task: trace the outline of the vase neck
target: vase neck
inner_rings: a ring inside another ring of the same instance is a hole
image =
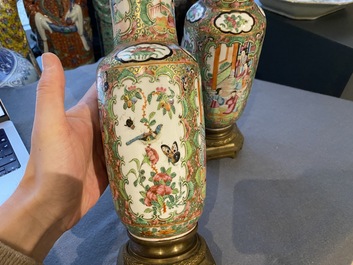
[[[221,8],[236,8],[238,7],[252,5],[254,1],[255,0],[204,0],[206,4],[210,5],[209,6]]]
[[[153,42],[172,43],[177,44],[177,39],[173,0],[111,0],[111,7],[114,41],[114,45],[125,43]]]

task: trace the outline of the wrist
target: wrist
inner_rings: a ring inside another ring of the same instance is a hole
[[[60,228],[60,224],[56,221],[52,221],[48,218],[46,218],[46,212],[41,202],[36,197],[36,193],[23,183],[22,182],[16,191],[0,208],[0,236],[0,240],[14,249],[41,262],[45,257],[57,239],[61,236],[62,232]]]

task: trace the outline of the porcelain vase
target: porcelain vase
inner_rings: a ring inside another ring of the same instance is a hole
[[[99,37],[101,41],[102,54],[105,56],[107,55],[113,50],[114,46],[113,40],[112,19],[110,9],[110,1],[108,0],[92,0],[97,20],[99,33]]]
[[[0,87],[19,87],[38,81],[39,77],[36,70],[29,60],[25,58],[20,54],[14,51],[4,48],[0,47]]]
[[[112,19],[110,9],[110,0],[93,0],[93,4],[97,18],[98,22],[100,39],[101,39],[103,50],[103,55],[108,55],[112,50],[114,46],[113,41]],[[177,33],[178,41],[180,43],[182,38],[183,32],[183,28],[185,17],[187,11],[197,0],[174,0],[175,10],[175,17]]]
[[[111,190],[116,210],[134,242],[141,241],[149,245],[157,244],[184,237],[196,229],[197,223],[203,209],[206,187],[204,124],[201,89],[201,78],[198,65],[195,59],[178,46],[175,24],[173,4],[171,0],[136,1],[132,0],[111,1],[111,6],[115,49],[100,62],[97,72],[97,86],[103,142]],[[146,263],[153,264],[153,259]]]
[[[73,0],[51,1],[40,0],[36,1],[28,0],[23,0],[26,12],[28,16],[32,30],[36,35],[39,49],[43,52],[53,52],[59,57],[65,69],[72,69],[82,65],[94,62],[94,55],[92,47],[92,30],[90,24],[90,18],[88,13],[87,0]]]
[[[253,0],[200,0],[188,10],[186,16],[182,46],[196,57],[201,69],[206,131],[207,153],[209,159],[227,156],[235,157],[236,152],[240,150],[243,144],[243,136],[235,124],[241,115],[245,108],[257,67],[266,30],[266,20],[264,12]]]

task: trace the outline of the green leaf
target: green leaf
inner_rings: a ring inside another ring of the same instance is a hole
[[[158,101],[160,101],[163,97],[164,93],[162,93],[158,95],[157,100]]]
[[[130,164],[131,162],[135,162],[137,168],[140,168],[140,161],[136,158],[134,158],[130,160]]]
[[[174,201],[174,196],[170,195],[168,197],[170,202],[173,203],[174,203],[175,199]]]
[[[153,212],[153,209],[149,208],[147,208],[143,211],[146,213],[150,213]]]
[[[202,176],[203,178],[202,173],[202,169],[203,168],[199,167],[196,172],[195,176],[196,180],[196,183],[201,186],[202,184]]]
[[[143,123],[148,123],[147,117],[146,119],[145,117],[141,119],[140,122]]]
[[[136,179],[133,183],[134,187],[137,187],[138,183],[138,179]]]
[[[150,120],[155,116],[156,112],[151,112],[149,115],[149,120]]]
[[[171,168],[170,166],[166,172],[166,174],[171,175],[172,170],[172,166]]]
[[[140,217],[137,217],[136,220],[137,223],[140,224],[148,224],[148,222],[144,219]]]
[[[161,195],[157,194],[157,200],[160,206],[163,207],[164,203],[163,197]]]
[[[156,120],[152,120],[149,125],[152,126],[156,124]]]
[[[129,175],[130,173],[135,175],[136,177],[137,175],[137,173],[135,169],[131,168],[126,175]]]
[[[188,104],[184,98],[181,102],[182,103],[183,111],[182,111],[184,119],[187,115],[189,110]]]
[[[192,150],[193,152],[193,148],[190,142],[188,141],[186,141],[185,144],[185,156],[184,160],[186,161],[190,160],[191,157],[193,153]]]
[[[142,99],[142,97],[140,93],[138,91],[135,95],[136,98],[141,99]]]
[[[194,185],[190,180],[188,183],[188,190],[189,188],[188,193],[188,200],[189,200],[193,197],[194,193]]]
[[[151,203],[154,207],[159,208],[161,207],[159,203],[155,201],[151,201]]]
[[[152,93],[151,93],[147,96],[147,100],[150,105],[151,103],[152,97]]]

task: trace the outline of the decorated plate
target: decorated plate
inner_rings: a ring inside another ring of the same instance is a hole
[[[353,0],[256,0],[262,8],[273,12],[293,19],[302,20],[313,20],[336,11],[344,8],[348,5],[353,3]]]

